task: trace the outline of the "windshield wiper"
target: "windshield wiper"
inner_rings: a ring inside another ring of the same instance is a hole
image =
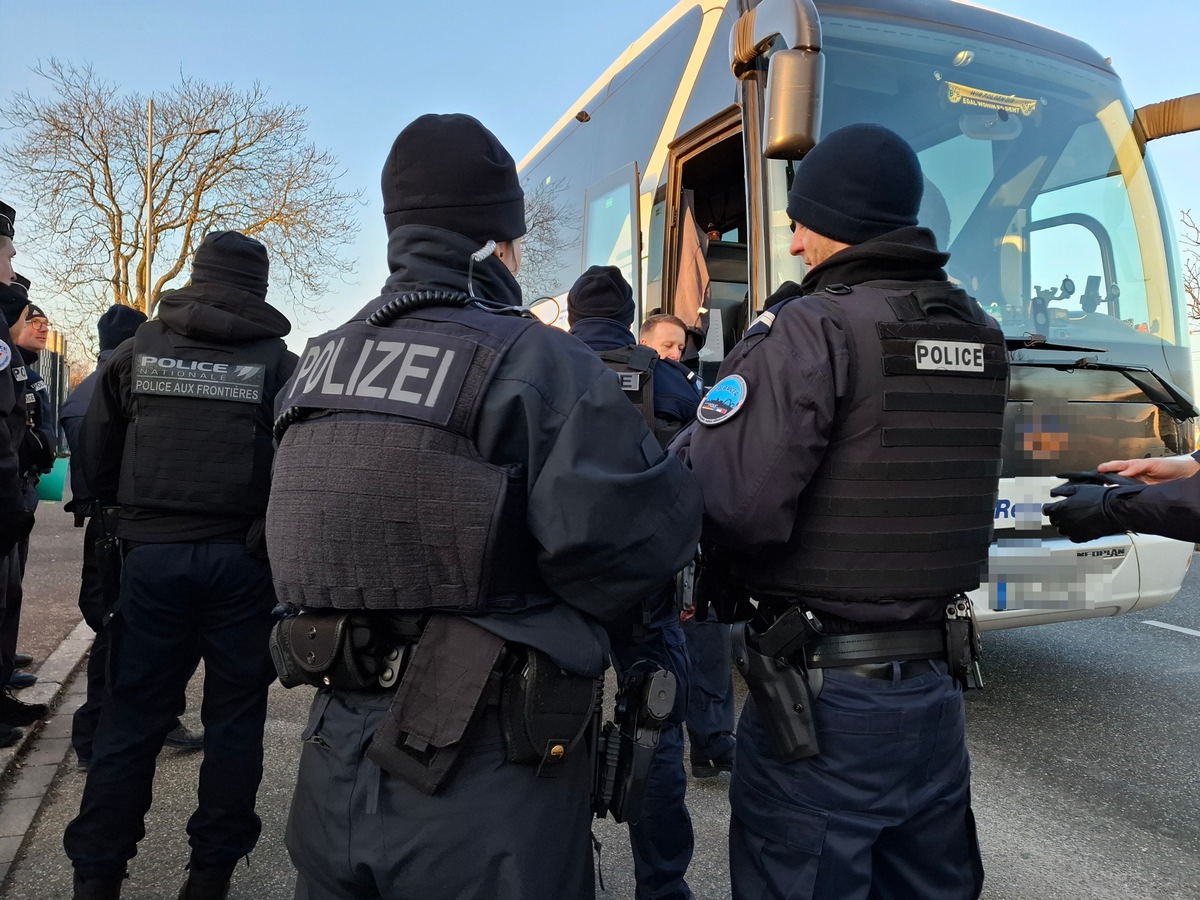
[[[1200,416],[1199,412],[1191,396],[1172,381],[1148,366],[1099,361],[1084,357],[1073,361],[1041,361],[1011,359],[1012,366],[1051,368],[1061,371],[1081,369],[1118,372],[1134,385],[1158,408],[1180,421]],[[1103,349],[1046,342],[1042,335],[1031,334],[1020,338],[1007,338],[1006,343],[1010,352],[1018,350],[1037,350],[1094,353],[1107,352]]]

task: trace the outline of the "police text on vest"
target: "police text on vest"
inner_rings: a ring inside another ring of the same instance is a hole
[[[984,371],[985,347],[982,343],[974,343],[928,340],[916,340],[915,345],[916,368],[920,370],[966,371],[979,372]]]

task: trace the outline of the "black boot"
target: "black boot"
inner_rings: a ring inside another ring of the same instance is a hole
[[[119,900],[123,884],[124,876],[102,876],[85,879],[76,871],[74,875],[73,892],[73,900]]]
[[[201,867],[191,862],[188,867],[188,878],[182,887],[177,900],[226,900],[229,892],[233,866],[212,868]]]
[[[0,690],[0,723],[15,727],[31,725],[45,718],[49,714],[47,705],[39,703],[27,703],[14,698],[6,687]]]

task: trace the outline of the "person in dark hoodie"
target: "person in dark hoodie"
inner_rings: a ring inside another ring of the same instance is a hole
[[[37,304],[29,303],[23,325],[15,344],[25,376],[25,398],[27,413],[27,426],[19,455],[23,494],[28,512],[36,513],[40,499],[37,489],[41,476],[49,472],[54,464],[57,444],[57,434],[52,417],[48,387],[36,368],[41,350],[45,349],[50,328],[48,317]],[[23,597],[23,580],[28,562],[29,542],[27,538],[18,544],[21,583],[14,592],[10,593],[4,616],[0,622],[0,643],[10,648],[14,659],[25,656],[16,650],[18,640]],[[38,677],[28,672],[14,671],[8,681],[9,688],[24,688],[36,683]],[[13,286],[26,291],[30,288],[30,280],[15,272]]]
[[[514,900],[594,897],[591,824],[592,753],[585,738],[609,648],[605,631],[685,565],[698,538],[701,497],[689,472],[662,449],[603,364],[580,342],[539,322],[522,304],[517,274],[525,230],[524,196],[513,159],[492,133],[470,115],[429,115],[410,122],[394,140],[381,176],[390,273],[381,293],[343,325],[311,341],[282,397],[267,539],[279,600],[302,611],[278,627],[284,684],[317,683],[285,837],[298,877],[296,896],[317,900],[351,897]],[[308,648],[340,633],[352,636],[344,654],[308,655]]]
[[[21,736],[20,727],[32,724],[45,716],[49,710],[45,704],[22,702],[12,695],[8,686],[16,665],[15,650],[16,626],[21,596],[21,564],[19,547],[28,537],[34,523],[34,515],[25,501],[21,478],[21,449],[25,441],[28,418],[26,399],[26,373],[20,357],[17,342],[24,327],[28,301],[27,291],[12,268],[15,211],[0,201],[0,311],[5,321],[0,333],[0,630],[4,631],[0,643],[0,746],[12,746]]]
[[[92,743],[107,690],[107,677],[110,667],[109,655],[112,632],[107,626],[119,593],[120,561],[114,534],[107,534],[99,506],[84,476],[82,461],[84,457],[82,435],[84,418],[105,364],[119,345],[133,336],[146,317],[141,311],[122,304],[114,304],[98,320],[99,351],[96,368],[77,385],[61,406],[59,421],[73,457],[70,469],[71,499],[63,509],[74,516],[75,526],[84,528],[79,604],[84,619],[96,634],[88,657],[86,701],[73,713],[71,739],[80,767],[86,769],[91,761]],[[179,721],[164,740],[167,746],[185,749],[199,749],[203,744],[203,735],[192,731]],[[107,544],[98,556],[97,549],[102,541]]]
[[[645,808],[639,820],[629,826],[638,898],[685,900],[693,896],[684,878],[693,853],[693,828],[685,802],[687,782],[683,764],[683,723],[686,715],[691,674],[686,644],[675,596],[674,582],[647,596],[624,631],[613,634],[613,651],[617,668],[624,671],[645,660],[663,667],[675,675],[677,686],[674,709],[660,735],[647,780]],[[660,358],[655,348],[639,343],[630,330],[636,314],[631,287],[616,266],[591,266],[570,288],[567,299],[570,333],[581,340],[621,377],[622,388],[655,433],[664,450],[678,431],[693,418],[700,398],[693,384],[694,375],[674,359]]]
[[[740,604],[733,630],[734,655],[751,691],[740,718],[731,788],[730,862],[733,896],[846,898],[881,894],[942,900],[978,897],[983,876],[971,807],[962,690],[973,671],[970,604],[963,593],[978,586],[986,562],[1000,466],[1007,369],[1004,335],[973,299],[949,282],[932,232],[917,225],[923,179],[917,155],[899,135],[879,125],[858,123],[827,134],[798,164],[786,210],[795,224],[790,251],[811,266],[802,283],[781,286],[723,364],[692,425],[675,444],[705,488],[705,538],[731,560],[726,577],[757,605]]]
[[[116,651],[113,677],[95,737],[79,814],[67,827],[63,843],[75,869],[75,898],[116,898],[144,828],[158,751],[176,722],[197,653],[204,659],[204,759],[200,770],[197,807],[188,824],[191,859],[181,898],[225,898],[235,863],[254,848],[262,826],[254,807],[261,774],[267,690],[274,675],[268,645],[275,601],[263,538],[273,452],[271,429],[275,396],[295,369],[296,358],[283,344],[291,326],[284,315],[265,302],[268,285],[268,253],[261,243],[232,230],[207,234],[195,253],[190,283],[159,301],[156,315],[115,350],[102,369],[83,424],[84,476],[99,504],[121,506],[116,531],[125,548],[118,614],[111,623]]]

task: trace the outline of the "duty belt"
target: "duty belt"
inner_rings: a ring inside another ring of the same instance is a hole
[[[939,628],[914,630],[825,635],[813,638],[805,644],[804,653],[808,667],[821,668],[850,666],[867,663],[896,662],[911,660],[944,659],[946,654],[944,629]]]

